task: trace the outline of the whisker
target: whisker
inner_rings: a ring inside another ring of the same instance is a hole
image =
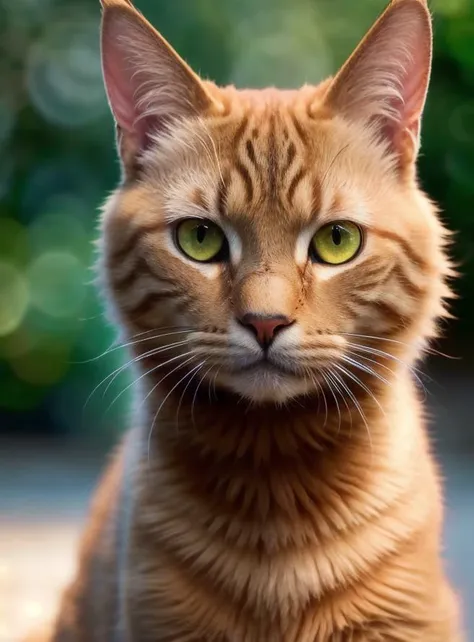
[[[353,351],[349,351],[349,355],[350,354],[364,360],[374,364],[390,373],[390,374],[396,378],[399,374],[384,364],[374,359],[371,359],[368,357]],[[410,372],[414,377],[417,381],[421,387],[423,391],[424,396],[425,400],[429,392],[424,384],[422,380],[417,374],[412,367],[406,364]]]
[[[181,354],[181,353],[158,365],[143,373],[137,378],[126,386],[114,399],[107,409],[106,414],[114,404],[126,391],[137,384],[141,380],[145,377],[150,375],[157,370],[175,361],[181,357],[185,357],[193,352],[189,351]],[[154,389],[154,387],[144,398],[141,402],[145,402],[146,400]]]
[[[374,401],[381,411],[384,416],[386,416],[385,412],[382,406],[373,393],[355,374],[351,372],[343,366],[336,365],[337,369],[342,369],[348,377],[352,380],[368,394]]]
[[[212,369],[213,365],[210,366],[210,367],[204,374],[201,378],[197,386],[196,387],[193,397],[191,409],[191,415],[193,426],[195,426],[194,413],[195,404],[197,396],[198,391],[206,376],[208,372]],[[206,360],[204,363],[208,362]]]
[[[335,386],[336,390],[340,395],[343,402],[344,403],[349,414],[351,431],[352,429],[352,422],[353,422],[351,410],[343,393],[340,389],[338,384],[334,377],[334,373],[330,368],[327,372],[326,370],[326,375],[332,378],[334,386]]]
[[[351,333],[342,333],[341,331],[340,335],[379,341],[383,341],[404,346],[406,347],[413,348],[411,344],[402,341],[389,338],[370,335]],[[423,348],[424,351],[431,354],[441,356],[450,359],[455,360],[459,360],[462,358],[455,356],[446,354],[439,351],[429,346]]]
[[[367,432],[368,437],[371,451],[373,448],[372,440],[368,423],[364,412],[359,402],[354,394],[347,385],[345,381],[337,374],[333,372],[333,374],[340,383],[343,388],[347,393],[351,399],[359,413],[364,424]],[[336,365],[334,366],[344,374],[347,374],[347,371],[343,367]]]
[[[217,377],[219,373],[222,368],[222,366],[219,366],[217,369],[215,374],[213,378],[213,394],[215,399],[217,399],[216,384]]]
[[[343,355],[342,360],[347,363],[348,363],[379,380],[386,385],[390,386],[391,385],[389,381],[374,370],[368,366],[360,363],[355,359],[353,359],[347,355]]]
[[[144,353],[133,358],[116,371],[116,373],[107,385],[103,393],[103,397],[107,394],[108,390],[115,380],[120,373],[134,363],[137,363],[142,360],[162,353],[169,350],[185,345],[189,341],[185,340],[172,343],[162,347],[152,349]]]
[[[181,330],[154,335],[151,337],[146,337],[141,339],[118,344],[112,343],[112,346],[107,349],[99,355],[88,360],[75,362],[70,362],[76,365],[82,365],[94,362],[116,351],[130,346],[139,344],[146,341],[150,341],[164,338],[168,336],[173,336],[179,334],[183,334],[188,333],[192,330],[188,329],[183,329]],[[150,331],[146,331],[144,334]]]
[[[188,371],[169,391],[164,398],[161,403],[153,418],[149,431],[147,443],[147,447],[148,461],[150,461],[150,451],[152,434],[154,429],[155,424],[160,412],[167,400],[176,388],[189,376],[192,371]],[[158,385],[168,376],[194,358],[194,356],[190,356],[192,357],[174,369],[164,377],[160,381]]]
[[[127,337],[128,339],[132,339],[149,334],[158,330],[163,331],[180,330],[184,330],[188,329],[189,331],[193,330],[191,326],[173,325],[168,326],[161,326],[158,328],[151,328],[147,330],[144,330],[134,334]]]
[[[390,359],[408,369],[411,373],[417,380],[420,385],[424,388],[424,384],[420,377],[418,373],[430,379],[430,378],[417,368],[408,364],[404,361],[394,355],[382,350],[368,346],[363,345],[355,343],[348,342],[348,346],[355,349],[356,351],[363,352],[367,354],[371,354],[373,356],[381,356],[379,357]]]
[[[95,393],[106,381],[112,377],[112,379],[109,383],[103,394],[105,396],[110,386],[119,374],[135,363],[136,363],[145,358],[152,356],[181,345],[183,345],[188,341],[186,340],[182,342],[177,342],[153,349],[135,357],[120,366],[103,378],[95,387],[89,395],[83,407],[83,412]]]
[[[325,375],[321,370],[321,373],[320,373],[324,380],[335,401],[337,409],[338,415],[338,434],[340,431],[342,419],[340,408],[337,398],[331,384],[331,380],[327,377],[327,372]]]
[[[180,397],[177,409],[176,416],[176,423],[179,427],[179,416],[180,410],[184,396],[193,379],[199,372],[202,367],[206,362],[205,360],[193,368],[190,372],[194,372],[193,376],[189,380],[184,388]]]
[[[146,373],[145,376],[149,375],[163,365],[163,366],[167,365],[172,361],[174,361],[180,357],[185,357],[191,355],[190,357],[183,362],[179,364],[174,368],[163,376],[149,391],[142,400],[140,406],[146,402],[147,400],[153,393],[161,384],[165,380],[176,371],[194,359],[195,357],[194,351],[190,350],[171,359],[164,363],[157,366]]]
[[[304,373],[309,373],[309,375],[318,392],[318,404],[317,413],[319,416],[320,408],[320,402],[321,396],[324,402],[325,410],[325,419],[323,424],[323,428],[325,428],[327,424],[328,418],[328,406],[324,388],[321,384],[315,377],[312,372],[310,368],[306,367],[304,369]]]
[[[374,359],[372,359],[352,350],[348,350],[348,354],[378,366],[378,367],[382,368],[392,375],[395,379],[399,374],[384,364]],[[350,345],[355,345],[353,344],[347,344]]]

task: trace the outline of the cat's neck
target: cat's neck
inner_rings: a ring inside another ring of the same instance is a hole
[[[196,503],[207,505],[214,516],[220,515],[223,524],[234,524],[236,540],[244,533],[252,542],[270,549],[281,544],[275,541],[275,533],[284,540],[318,539],[358,521],[359,490],[365,496],[363,511],[377,510],[389,495],[398,493],[408,468],[416,460],[421,432],[416,394],[408,373],[380,392],[376,403],[371,396],[359,396],[360,409],[348,403],[311,399],[301,400],[280,408],[271,405],[251,407],[225,395],[217,399],[201,396],[182,399],[179,411],[175,403],[151,406],[149,415],[152,419],[160,407],[159,417],[153,430],[150,423],[145,432],[149,441],[149,461],[151,470],[157,469],[161,486],[167,483],[165,471],[172,471],[173,484],[178,482],[188,497],[195,497]],[[332,522],[331,509],[336,500],[339,506],[336,522]],[[292,527],[296,520],[298,524],[297,533]],[[397,399],[405,399],[402,406]],[[247,528],[251,522],[255,529]]]

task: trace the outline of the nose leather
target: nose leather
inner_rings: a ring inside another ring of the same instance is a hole
[[[262,315],[247,313],[239,320],[242,325],[250,330],[255,336],[258,342],[264,349],[269,347],[278,333],[285,328],[292,324],[292,320],[284,315]]]

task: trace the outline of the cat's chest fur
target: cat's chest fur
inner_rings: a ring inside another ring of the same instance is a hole
[[[207,459],[198,460],[192,450],[168,448],[155,452],[133,482],[135,499],[127,560],[127,609],[132,640],[143,642],[202,642],[348,642],[380,639],[375,626],[367,639],[366,621],[393,617],[396,621],[415,613],[405,590],[412,580],[414,559],[423,582],[436,572],[419,553],[428,543],[427,534],[422,542],[418,533],[432,516],[437,497],[419,483],[433,474],[429,461],[418,459],[413,475],[405,474],[417,454],[406,452],[404,475],[386,457],[373,467],[381,475],[366,476],[366,485],[359,484],[364,478],[364,461],[351,450],[310,456],[299,462],[279,460],[278,466],[252,470],[243,462],[226,463],[225,468],[212,470]],[[340,456],[346,464],[339,472],[334,468],[331,478],[324,476]],[[436,597],[430,598],[428,586],[423,586],[424,599],[436,603]],[[410,639],[430,640],[412,633]]]

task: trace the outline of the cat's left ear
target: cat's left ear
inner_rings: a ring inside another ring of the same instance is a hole
[[[209,93],[201,80],[167,42],[135,8],[130,0],[100,0],[103,8],[101,39],[102,65],[105,85],[110,106],[116,121],[119,152],[126,175],[133,175],[142,154],[153,141],[168,130],[169,126],[175,122],[188,118],[205,115],[211,111],[218,111],[220,106]]]
[[[401,169],[413,166],[419,149],[420,125],[429,82],[432,56],[432,38],[431,19],[425,0],[393,0],[376,22],[334,79],[326,95],[325,104],[332,112],[340,114],[350,120],[375,124],[386,143],[389,151],[397,156]]]

